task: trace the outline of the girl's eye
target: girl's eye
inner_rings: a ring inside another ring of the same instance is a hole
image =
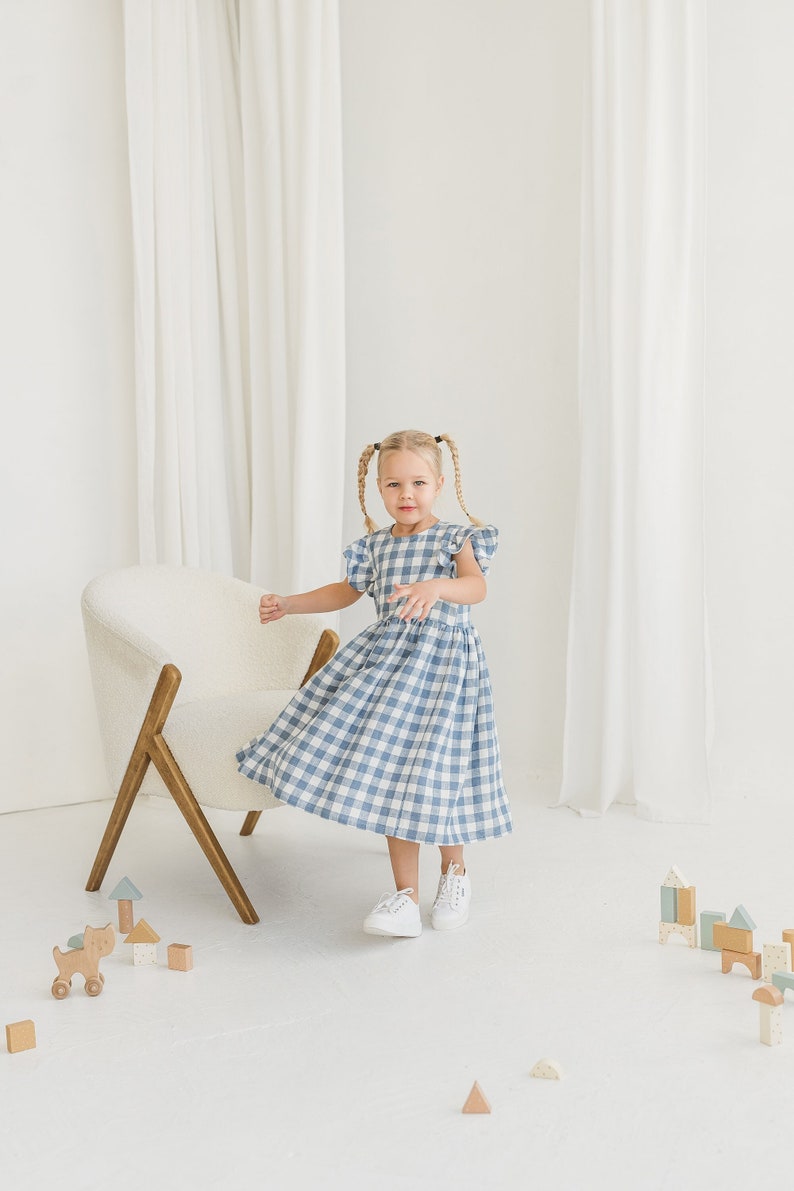
[[[424,486],[425,482],[420,480],[421,481],[415,481],[415,485],[418,486]]]

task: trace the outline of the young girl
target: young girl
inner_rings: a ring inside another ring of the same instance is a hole
[[[336,611],[352,605],[366,591],[375,601],[379,620],[352,639],[303,687],[265,733],[237,754],[241,773],[270,787],[277,798],[307,811],[386,836],[396,892],[384,894],[363,923],[366,933],[414,938],[422,932],[418,893],[420,842],[439,845],[441,876],[430,919],[435,929],[460,927],[467,921],[472,889],[463,858],[463,844],[511,831],[510,811],[502,778],[489,675],[479,636],[470,622],[469,606],[485,599],[487,565],[497,546],[497,531],[470,516],[463,500],[457,447],[451,438],[404,430],[364,449],[358,464],[359,498],[367,534],[346,549],[347,579],[309,592],[292,596],[262,595],[259,618],[265,626],[288,614]],[[443,485],[440,446],[445,441],[453,459],[457,500],[471,523],[466,527],[439,521],[432,506]],[[377,486],[393,525],[379,531],[365,510],[365,482],[370,460],[377,451]]]

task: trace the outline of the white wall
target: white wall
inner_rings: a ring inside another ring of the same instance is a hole
[[[474,610],[492,672],[507,775],[558,767],[561,748],[565,653],[577,458],[577,357],[580,127],[586,0],[341,0],[341,31],[347,270],[348,386],[348,493],[345,520],[348,541],[364,532],[356,494],[356,461],[363,445],[407,426],[453,434],[460,447],[467,504],[476,515],[498,525],[502,535],[486,603]],[[342,615],[342,631],[346,636],[372,618],[369,599]],[[449,482],[439,513],[450,520],[463,520]],[[382,510],[373,487],[369,508],[377,521]]]
[[[706,414],[707,584],[712,637],[716,732],[711,762],[716,788],[734,787],[751,793],[772,789],[789,798],[794,776],[794,363],[791,347],[794,322],[794,142],[792,135],[794,36],[794,8],[788,0],[720,0],[709,5],[709,131]]]
[[[97,571],[136,560],[132,359],[132,292],[123,82],[121,5],[97,0],[28,0],[2,6],[0,36],[0,383],[2,418],[0,485],[3,562],[0,614],[3,659],[0,709],[2,772],[0,811],[78,801],[107,795],[85,655],[79,605],[81,588]]]

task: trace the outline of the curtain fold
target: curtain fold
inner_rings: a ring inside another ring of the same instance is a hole
[[[658,820],[704,822],[711,812],[707,757],[710,730],[710,682],[705,595],[703,466],[706,105],[706,0],[592,0],[590,49],[584,120],[580,337],[580,483],[570,610],[563,771],[560,801],[585,814],[602,814],[612,802],[635,803],[640,816]]]
[[[128,0],[125,4],[126,79],[135,277],[140,559],[208,567],[284,591],[314,586],[338,575],[341,540],[344,445],[344,306],[340,96],[337,0],[216,0]]]

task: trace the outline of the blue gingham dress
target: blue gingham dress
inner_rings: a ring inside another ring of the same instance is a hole
[[[356,541],[344,551],[349,585],[374,597],[379,619],[348,642],[295,696],[267,731],[237,753],[240,773],[269,787],[279,800],[331,820],[405,840],[450,846],[495,837],[511,831],[511,815],[503,782],[490,679],[479,635],[471,623],[469,606],[437,601],[424,621],[398,619],[399,603],[386,603],[396,584],[456,575],[454,557],[468,540],[485,575],[499,538],[495,527],[478,528],[439,522],[425,531],[395,538],[388,527]]]

